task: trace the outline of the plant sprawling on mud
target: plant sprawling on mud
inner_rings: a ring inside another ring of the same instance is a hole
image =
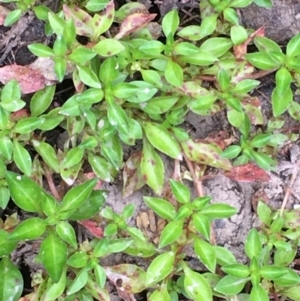
[[[36,241],[40,247],[36,260],[43,269],[32,276],[34,291],[26,296],[27,300],[110,300],[106,279],[115,284],[119,294],[127,300],[133,294],[148,291],[148,300],[178,301],[182,295],[189,299],[203,301],[213,300],[213,296],[226,300],[253,301],[268,301],[270,295],[300,301],[300,278],[291,265],[296,255],[299,236],[298,210],[274,212],[262,201],[258,202],[257,213],[262,226],[249,232],[245,244],[245,252],[249,260],[248,264],[238,263],[232,253],[224,247],[217,246],[214,237],[213,222],[218,219],[228,218],[237,213],[236,209],[226,204],[210,204],[210,197],[202,194],[201,181],[208,167],[220,168],[225,174],[236,168],[255,170],[264,175],[262,169],[271,170],[276,167],[276,154],[285,143],[297,138],[294,134],[279,133],[283,123],[279,117],[287,111],[293,119],[299,120],[299,104],[293,100],[291,84],[299,85],[300,63],[300,34],[289,40],[285,52],[273,41],[264,37],[263,29],[252,31],[241,27],[236,9],[252,4],[252,0],[204,0],[200,2],[201,25],[181,26],[178,12],[174,10],[167,13],[159,25],[143,4],[132,2],[115,9],[114,1],[87,0],[80,8],[77,4],[63,4],[61,12],[55,13],[48,8],[32,1],[16,1],[16,10],[8,14],[5,25],[14,24],[28,8],[33,10],[38,18],[46,22],[46,33],[55,37],[52,47],[37,42],[28,46],[31,52],[40,58],[49,59],[53,62],[56,82],[62,82],[66,76],[71,77],[76,92],[61,105],[55,102],[55,85],[47,86],[33,95],[28,103],[22,100],[22,91],[17,81],[12,78],[1,90],[0,107],[0,207],[5,209],[11,198],[17,207],[25,212],[27,218],[20,222],[15,213],[7,217],[0,225],[0,300],[18,300],[23,291],[23,278],[19,270],[12,262],[10,254],[24,241]],[[118,214],[105,204],[106,191],[101,190],[101,183],[112,181],[123,171],[123,196],[128,196],[145,185],[149,186],[158,197],[144,196],[144,202],[165,223],[158,241],[153,242],[139,229],[127,222],[135,212],[134,204],[127,205],[122,213]],[[182,126],[189,111],[202,116],[208,116],[224,111],[237,136],[226,139],[194,139]],[[257,125],[265,126],[259,98],[250,95],[260,83],[258,78],[275,71],[275,86],[271,100],[273,116],[262,130],[255,130]],[[121,252],[135,257],[150,258],[151,262],[146,271],[134,264],[122,264],[115,266],[102,266],[99,259]],[[187,263],[185,252],[188,247],[192,248],[199,260],[207,269],[206,273],[194,272]],[[183,175],[178,167],[184,159],[188,167],[185,177],[192,180],[199,194],[192,200],[189,188],[182,183]],[[61,146],[51,145],[46,134],[57,128],[62,129],[68,134]],[[162,153],[175,161],[175,169],[172,179],[166,184]],[[77,222],[90,231],[94,239],[78,241],[74,227]],[[139,140],[143,146],[124,160],[124,147],[136,145]],[[258,52],[247,53],[247,46],[253,42]],[[269,7],[271,1],[257,1],[257,5]],[[86,43],[80,43],[78,36],[86,37]]]

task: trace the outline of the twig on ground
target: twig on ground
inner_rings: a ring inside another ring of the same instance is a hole
[[[61,199],[61,197],[56,188],[55,184],[54,184],[52,176],[46,164],[44,164],[44,168],[45,176],[47,180],[48,185],[51,192],[56,199],[56,200],[60,201]]]
[[[191,175],[199,197],[203,197],[204,196],[202,182],[201,180],[197,178],[194,167],[192,163],[187,157],[183,151],[183,155],[189,170]],[[215,232],[212,224],[211,223],[210,232],[210,243],[214,245],[216,244]]]
[[[291,195],[291,191],[298,174],[299,169],[298,162],[295,162],[294,169],[293,167],[293,172],[292,174],[288,185],[286,191],[282,204],[280,211],[280,216],[282,216],[289,199],[290,195]]]

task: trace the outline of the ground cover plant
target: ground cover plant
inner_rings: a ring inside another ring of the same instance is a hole
[[[156,22],[157,15],[149,12],[144,4],[132,2],[116,7],[114,1],[89,0],[82,3],[62,1],[56,12],[32,0],[15,1],[12,11],[6,11],[4,26],[11,26],[27,13],[34,14],[45,23],[45,33],[53,38],[46,43],[31,43],[27,48],[38,57],[37,62],[26,66],[10,65],[0,68],[0,79],[3,84],[0,99],[0,206],[3,210],[12,207],[0,221],[0,300],[64,300],[111,300],[108,283],[112,283],[120,298],[134,301],[138,293],[148,300],[240,300],[300,300],[300,280],[297,268],[297,250],[299,242],[299,210],[285,210],[286,199],[280,211],[271,208],[260,198],[255,209],[261,224],[249,231],[244,245],[247,262],[238,262],[231,251],[217,244],[213,222],[233,217],[239,211],[230,205],[212,203],[210,195],[205,195],[202,185],[209,168],[219,169],[219,173],[238,181],[268,180],[268,172],[276,168],[278,154],[288,142],[297,140],[298,134],[282,131],[284,113],[298,122],[300,108],[294,97],[293,89],[298,88],[300,69],[300,34],[292,38],[284,48],[264,36],[264,29],[252,30],[241,27],[237,10],[252,4],[252,0],[202,0],[199,5],[201,24],[182,25],[180,12],[172,10]],[[127,204],[120,215],[105,203],[107,192],[101,185],[121,176],[123,183],[123,195],[127,196],[147,185],[152,191],[143,197],[143,201],[164,223],[157,241],[151,241],[143,231],[128,222],[136,209],[133,204]],[[183,125],[189,111],[203,117],[223,112],[235,134],[234,139],[195,139]],[[32,291],[23,293],[24,277],[11,255],[24,242],[36,243],[39,251],[35,259],[41,268],[30,276]],[[261,103],[251,92],[260,85],[260,79],[271,73],[275,73],[275,87],[271,96],[272,119],[264,121]],[[146,260],[148,264],[145,269],[137,264],[125,263],[111,266],[103,265],[101,259],[121,253]],[[70,78],[75,92],[60,104],[56,98],[56,85]],[[195,271],[186,260],[186,249],[189,245],[206,271]],[[52,145],[48,134],[57,128],[68,134],[61,145]],[[166,156],[174,162],[174,171],[170,179],[166,175],[166,167],[161,156]],[[89,230],[90,235],[86,240],[79,237],[78,224]],[[126,149],[139,144],[140,148],[126,157]],[[253,1],[258,5],[269,7],[270,1]],[[188,167],[184,173],[181,166]]]

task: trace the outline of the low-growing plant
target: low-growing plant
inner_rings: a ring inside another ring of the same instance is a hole
[[[210,196],[204,196],[198,184],[204,172],[195,171],[192,167],[195,163],[229,171],[232,167],[231,158],[237,166],[253,161],[261,168],[271,170],[276,166],[275,156],[282,145],[294,136],[278,132],[283,126],[280,117],[286,110],[294,119],[299,120],[298,105],[293,99],[291,83],[299,84],[299,34],[290,40],[284,53],[276,43],[264,37],[262,30],[253,32],[240,26],[236,9],[245,7],[254,1],[248,0],[202,0],[199,6],[202,21],[200,25],[181,26],[178,11],[172,10],[164,16],[160,25],[153,21],[156,16],[140,3],[127,3],[116,10],[114,2],[89,0],[79,7],[71,3],[63,4],[61,12],[53,12],[41,5],[36,6],[34,1],[17,1],[16,10],[7,15],[6,26],[17,21],[21,14],[31,8],[41,20],[46,21],[46,33],[56,37],[51,47],[40,43],[28,45],[30,50],[35,56],[52,59],[57,82],[62,82],[66,76],[72,77],[75,93],[62,104],[54,104],[55,86],[48,86],[34,94],[28,104],[22,99],[21,90],[16,80],[9,81],[1,90],[0,105],[0,207],[6,208],[10,199],[22,210],[31,216],[20,222],[14,215],[1,222],[0,271],[0,300],[18,300],[23,291],[23,280],[20,272],[9,256],[22,241],[36,241],[40,247],[36,260],[43,268],[32,276],[34,291],[25,297],[29,300],[109,300],[109,292],[105,285],[107,277],[115,285],[120,294],[133,294],[148,290],[148,300],[179,300],[182,294],[189,299],[203,301],[213,300],[213,296],[227,300],[269,300],[269,295],[288,297],[299,301],[299,277],[290,265],[295,257],[298,243],[297,212],[274,213],[263,202],[259,202],[257,210],[262,226],[249,232],[245,245],[245,252],[249,260],[248,264],[238,263],[231,251],[215,244],[213,222],[217,219],[228,218],[237,213],[236,209],[226,204],[210,204]],[[145,185],[149,186],[157,196],[143,196],[145,204],[167,223],[160,233],[158,243],[150,241],[142,231],[128,222],[136,210],[131,203],[119,215],[105,205],[105,191],[99,189],[101,181],[112,182],[121,170],[123,174],[123,195],[128,196]],[[229,124],[235,129],[238,137],[221,142],[195,139],[181,126],[189,112],[204,116],[212,115],[225,110]],[[276,86],[272,95],[273,119],[269,121],[266,131],[255,131],[255,126],[265,124],[259,100],[250,93],[259,85],[259,77],[276,71]],[[192,199],[189,189],[178,180],[180,174],[169,181],[171,193],[166,195],[165,167],[160,153],[178,162],[184,159],[189,168],[188,172],[198,191],[198,197]],[[101,259],[120,252],[136,257],[148,258],[150,263],[146,271],[134,264],[122,264],[110,267],[101,265]],[[207,273],[196,272],[186,263],[185,249],[192,248]],[[68,134],[62,146],[51,145],[46,134],[59,126]],[[94,239],[79,241],[76,237],[76,222],[89,229]],[[124,146],[135,146],[138,141],[142,142],[141,148],[124,160]],[[247,53],[247,45],[253,41],[258,50],[254,53]],[[270,1],[257,1],[256,4],[269,8]],[[82,36],[87,39],[83,44],[77,36]],[[240,145],[230,145],[238,140]]]

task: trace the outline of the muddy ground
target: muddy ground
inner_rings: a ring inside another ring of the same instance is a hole
[[[226,203],[238,208],[238,214],[227,220],[222,220],[215,223],[216,240],[218,244],[226,247],[234,253],[239,261],[245,262],[246,258],[243,250],[246,235],[256,222],[255,203],[258,195],[262,196],[266,202],[274,208],[280,208],[293,174],[298,172],[294,167],[300,155],[298,141],[288,145],[278,158],[279,164],[275,172],[269,172],[271,181],[265,183],[261,182],[241,183],[231,180],[215,171],[211,171],[215,176],[203,182],[205,194],[212,196],[212,203]],[[45,42],[44,29],[44,24],[36,19],[31,15],[26,15],[24,19],[11,29],[0,26],[0,67],[15,63],[21,65],[31,64],[36,58],[27,50],[27,45],[33,42]],[[137,217],[143,212],[148,215],[148,209],[142,201],[142,196],[151,194],[151,189],[145,188],[126,198],[122,197],[122,180],[118,178],[112,183],[106,183],[103,188],[109,191],[106,204],[110,206],[117,212],[121,212],[126,204],[135,204],[136,212],[129,224],[136,225]],[[189,112],[184,127],[189,129],[193,137],[203,139],[213,133],[224,131],[232,133],[232,130],[223,113],[217,114],[212,117],[202,117]],[[40,268],[33,260],[38,250],[38,244],[25,244],[20,246],[13,255],[14,261],[19,264],[27,281],[24,293],[28,294],[30,290],[30,273]],[[155,4],[146,0],[143,3],[150,7],[150,12],[155,12],[162,16],[170,9],[177,7],[185,17],[198,22],[199,18],[199,12],[196,7],[197,3],[173,0]],[[264,117],[266,122],[270,116],[270,100],[273,87],[273,75],[269,75],[261,86],[254,93],[260,100],[264,108]],[[292,208],[299,203],[300,189],[300,178],[296,177],[291,189],[286,208]],[[139,262],[135,259],[121,254],[108,258],[105,263],[110,265],[125,262],[135,262],[146,267],[147,261]],[[61,101],[71,93],[73,88],[69,80],[58,86],[59,97]],[[285,114],[287,131],[292,128],[299,133],[299,125]],[[52,140],[54,144],[59,145],[64,139],[65,132],[55,131]],[[186,250],[191,264],[197,270],[203,269],[195,258],[191,250]],[[164,161],[167,175],[171,175],[174,167],[172,161],[164,157]],[[13,212],[16,208],[10,207],[2,213],[2,217]],[[137,146],[127,150],[126,156],[141,148]],[[151,229],[145,229],[154,240],[157,233],[151,233]],[[192,183],[186,182],[192,189]],[[181,169],[186,168],[183,162]],[[52,43],[49,37],[47,42]],[[84,236],[90,234],[80,233]],[[66,90],[69,92],[59,93]],[[159,230],[155,228],[154,232]]]

